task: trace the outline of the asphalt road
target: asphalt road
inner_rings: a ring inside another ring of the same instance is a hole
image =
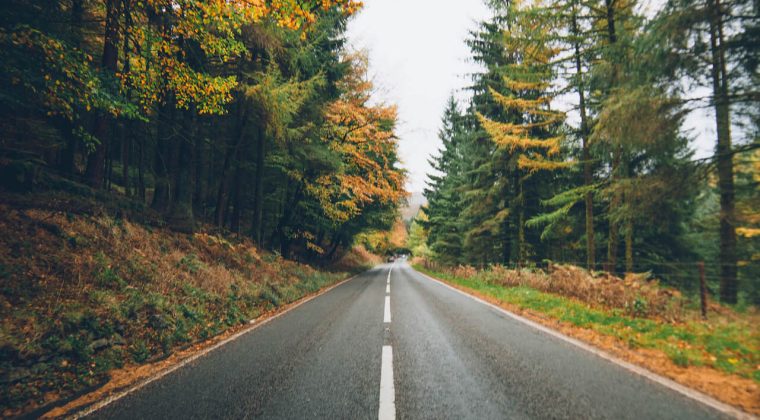
[[[399,261],[391,270],[391,264],[381,265],[288,312],[257,329],[90,415],[99,418],[296,418],[373,419],[395,414],[397,418],[423,419],[474,418],[529,418],[688,419],[721,418],[718,412],[573,345],[535,329],[425,277]],[[386,295],[391,303],[386,310]]]

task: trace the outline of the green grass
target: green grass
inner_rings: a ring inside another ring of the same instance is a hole
[[[648,319],[625,316],[621,310],[606,310],[594,308],[575,300],[525,287],[504,287],[485,282],[476,275],[470,278],[462,278],[426,269],[416,264],[415,269],[451,283],[471,289],[492,298],[547,315],[552,318],[622,340],[631,348],[647,348],[663,350],[677,366],[710,366],[726,373],[738,375],[760,383],[760,336],[756,328],[747,323],[718,320],[714,322],[689,322],[674,324]]]

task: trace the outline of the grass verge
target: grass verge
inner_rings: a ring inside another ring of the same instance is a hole
[[[417,270],[521,313],[561,331],[610,350],[617,355],[713,395],[722,400],[756,414],[760,413],[760,338],[756,319],[729,319],[715,316],[710,322],[694,321],[672,322],[627,315],[623,309],[594,306],[576,299],[541,291],[525,286],[504,286],[493,282],[487,273],[475,273],[468,277],[457,276],[449,272],[428,269],[422,265],[414,264]]]

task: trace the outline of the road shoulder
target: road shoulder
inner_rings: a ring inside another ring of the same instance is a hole
[[[527,310],[464,286],[428,275],[409,266],[409,268],[421,276],[480,302],[495,309],[516,320],[614,363],[633,373],[639,375],[735,418],[754,418],[760,409],[760,405],[756,398],[758,391],[756,385],[747,379],[746,389],[738,389],[734,392],[727,393],[723,375],[711,369],[698,367],[684,368],[673,367],[665,355],[653,350],[643,349],[630,349],[617,339],[599,334],[558,320],[532,310]],[[705,375],[707,380],[694,384],[693,379],[695,374]],[[662,366],[667,363],[672,366]]]
[[[246,324],[231,328],[224,332],[209,339],[173,353],[167,358],[151,363],[140,365],[129,365],[113,372],[110,380],[100,388],[80,396],[64,405],[54,408],[40,416],[46,418],[80,418],[88,415],[134,392],[192,362],[209,354],[308,302],[356,278],[358,274],[321,289],[300,299],[271,311],[251,320]]]

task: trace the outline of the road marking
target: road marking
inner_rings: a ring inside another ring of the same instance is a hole
[[[164,377],[227,344],[240,338],[249,333],[310,301],[315,299],[348,282],[362,275],[358,274],[339,282],[319,291],[313,295],[302,299],[291,304],[280,312],[257,323],[255,318],[249,322],[254,324],[213,345],[202,350],[159,372],[154,375],[140,381],[123,391],[114,394],[66,417],[70,419],[78,419],[92,414],[110,404],[139,390],[149,384]]]
[[[389,323],[391,322],[390,301],[390,296],[385,295],[384,314],[384,323]]]
[[[389,294],[390,292],[390,284],[387,284],[386,287],[386,294]]]
[[[390,284],[391,272],[393,268],[393,264],[389,269],[388,275],[387,278],[387,284]],[[394,264],[395,266],[395,261]]]
[[[393,359],[391,346],[385,345],[382,349],[381,374],[380,387],[378,420],[394,420],[396,415],[395,404],[395,394],[393,374]]]
[[[687,387],[644,368],[622,360],[608,353],[581,341],[570,337],[507,310],[456,288],[444,282],[412,268],[413,272],[454,291],[492,308],[515,320],[525,324],[555,338],[576,346],[642,377],[679,393],[691,399],[738,419],[756,419],[752,415],[698,391]]]

